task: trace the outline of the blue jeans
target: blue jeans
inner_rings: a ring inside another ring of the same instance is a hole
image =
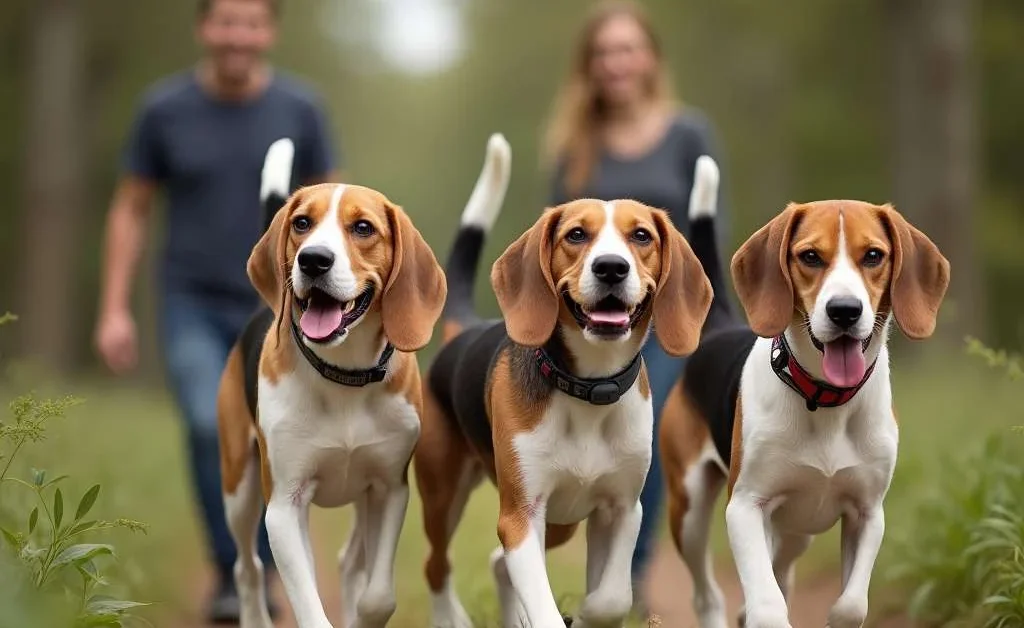
[[[226,523],[221,487],[217,418],[217,400],[219,381],[230,350],[256,307],[255,303],[247,303],[178,292],[169,292],[163,295],[161,327],[164,360],[173,395],[186,423],[188,452],[190,459],[192,483],[202,509],[209,550],[222,578],[230,579],[236,557],[236,549]],[[273,565],[265,527],[261,521],[258,539],[259,554],[265,565]]]
[[[658,436],[661,414],[670,390],[681,376],[685,363],[685,358],[676,358],[666,354],[658,343],[654,333],[652,333],[641,351],[647,368],[652,398],[654,421],[653,456],[649,472],[640,496],[643,511],[639,535],[633,556],[632,569],[634,582],[642,578],[650,560],[653,548],[656,544],[660,512],[663,499],[663,480],[659,450]]]

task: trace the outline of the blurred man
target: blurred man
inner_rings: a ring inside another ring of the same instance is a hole
[[[100,357],[115,374],[125,373],[136,365],[138,350],[136,325],[130,307],[131,285],[147,230],[154,197],[161,188],[167,199],[166,239],[159,276],[161,342],[172,389],[186,422],[193,481],[202,508],[210,549],[219,574],[218,589],[207,611],[212,621],[232,622],[238,619],[238,603],[232,576],[236,552],[225,523],[220,484],[216,414],[217,385],[230,348],[259,301],[246,275],[246,261],[265,224],[258,199],[262,163],[267,149],[276,139],[290,137],[296,145],[292,181],[302,185],[331,179],[335,165],[326,121],[314,92],[273,72],[264,57],[276,39],[277,2],[273,0],[206,0],[200,2],[195,32],[205,54],[197,67],[160,81],[147,92],[128,139],[123,168],[107,221],[103,280],[95,342]],[[264,564],[272,565],[265,529],[258,535]]]

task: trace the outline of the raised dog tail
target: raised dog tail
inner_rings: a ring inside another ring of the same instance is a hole
[[[283,138],[276,141],[268,148],[265,158],[261,179],[260,200],[263,216],[263,231],[269,228],[274,216],[284,205],[290,195],[290,186],[294,153],[294,145],[291,139]]]
[[[474,305],[474,291],[479,261],[486,237],[500,213],[510,177],[511,149],[503,135],[496,133],[489,138],[483,167],[470,197],[461,216],[460,225],[445,266],[448,288],[448,295],[443,314],[443,337],[446,342],[468,325],[478,320]]]
[[[704,333],[731,320],[732,316],[731,306],[726,294],[725,279],[719,251],[715,222],[717,210],[720,174],[719,169],[714,159],[707,155],[702,155],[695,161],[694,180],[689,201],[690,244],[711,283],[714,294],[711,309],[704,325]]]

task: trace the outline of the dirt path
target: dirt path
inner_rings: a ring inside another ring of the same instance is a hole
[[[670,544],[665,543],[660,549],[652,566],[651,576],[647,584],[647,592],[652,611],[660,616],[662,628],[689,628],[696,625],[691,608],[691,582],[688,572]],[[790,617],[793,628],[820,628],[825,625],[829,609],[839,595],[840,585],[838,574],[827,574],[816,578],[798,580],[790,606]],[[741,603],[742,596],[734,568],[730,564],[722,563],[716,569],[716,576],[727,598],[729,621],[733,626]],[[200,618],[201,609],[198,605],[203,601],[211,583],[209,577],[201,576],[195,579],[195,607],[184,612],[182,616],[167,625],[171,628],[207,628]],[[340,617],[341,603],[336,587],[325,587],[325,605],[330,618]],[[277,622],[278,628],[297,628],[285,601],[278,583],[274,592],[276,599],[282,602],[285,616]],[[912,624],[899,618],[883,621],[878,628],[906,628]]]

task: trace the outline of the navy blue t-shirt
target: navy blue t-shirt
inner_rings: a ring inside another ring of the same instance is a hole
[[[163,291],[213,296],[257,303],[259,299],[246,274],[246,262],[265,225],[259,201],[261,172],[268,147],[279,138],[291,138],[295,145],[292,184],[294,188],[333,170],[336,164],[328,125],[316,93],[296,80],[275,74],[262,95],[240,104],[216,100],[202,88],[194,70],[164,79],[148,90],[129,136],[124,157],[124,172],[159,183],[166,193],[166,235],[159,273]]]

